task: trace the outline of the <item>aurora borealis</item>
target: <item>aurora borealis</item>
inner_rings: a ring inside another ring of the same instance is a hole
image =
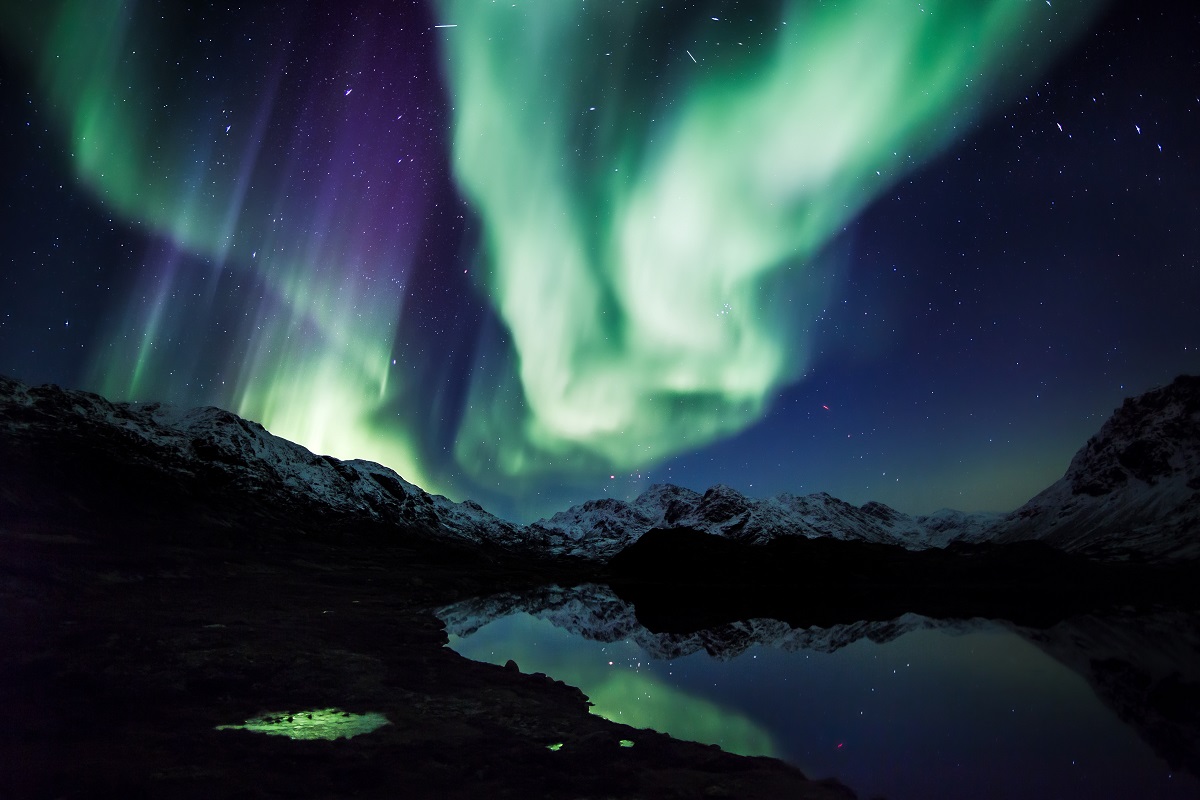
[[[287,41],[277,31],[264,48],[256,26],[277,24],[265,14],[231,37],[220,14],[187,16],[187,23],[198,23],[198,46],[163,72],[163,55],[183,34],[136,3],[78,0],[37,21],[37,71],[59,125],[68,132],[71,163],[81,185],[123,223],[141,227],[148,234],[136,287],[102,333],[101,355],[89,360],[86,381],[108,396],[134,398],[169,396],[183,403],[195,396],[196,382],[223,380],[200,396],[269,425],[276,432],[321,452],[379,460],[407,474],[421,475],[406,425],[381,425],[375,415],[402,391],[390,383],[402,287],[414,255],[427,200],[418,189],[434,157],[429,142],[404,130],[423,123],[417,99],[393,84],[393,77],[416,69],[409,54],[367,43],[334,58],[355,85],[284,84],[289,62],[323,46],[317,41]],[[377,109],[382,95],[401,113],[385,121]],[[369,32],[365,25],[346,33],[350,41]],[[373,66],[370,75],[355,74],[361,64]]]
[[[651,482],[728,483],[751,495],[825,490],[856,503],[876,498],[905,510],[1012,508],[1061,473],[1072,453],[1122,398],[1200,367],[1193,298],[1200,296],[1198,171],[1197,12],[1076,1],[595,3],[537,0],[513,3],[262,3],[250,8],[109,0],[66,0],[2,8],[6,277],[0,304],[0,372],[95,390],[114,398],[223,405],[319,452],[378,460],[432,491],[477,499],[501,514],[526,519],[606,492],[629,497]]]
[[[1020,40],[1047,15],[1029,3],[942,3],[927,14],[907,3],[786,4],[757,18],[745,8],[732,19],[693,16],[682,25],[666,7],[536,3],[513,7],[446,1],[443,19],[472,21],[446,36],[451,90],[456,101],[454,163],[459,182],[483,218],[491,268],[487,291],[512,338],[523,408],[511,421],[488,403],[494,383],[474,383],[472,392],[484,394],[466,421],[467,463],[477,463],[476,441],[488,442],[501,473],[553,470],[556,456],[624,471],[706,444],[756,421],[778,385],[802,376],[808,367],[809,331],[827,298],[821,252],[838,229],[978,113],[980,87],[1006,81],[1000,50]],[[546,70],[548,41],[567,69]],[[1079,21],[1087,3],[1049,19]],[[648,97],[627,87],[649,83]]]

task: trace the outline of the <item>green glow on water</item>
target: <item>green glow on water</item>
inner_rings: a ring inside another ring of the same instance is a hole
[[[552,674],[582,689],[594,705],[592,711],[601,717],[637,728],[649,728],[699,742],[719,745],[727,751],[745,755],[777,755],[777,749],[769,732],[745,715],[706,699],[694,696],[666,684],[651,674],[613,665],[604,673],[583,669],[576,675],[564,675],[561,668]]]
[[[516,614],[482,626],[469,637],[449,636],[449,646],[465,657],[500,665],[512,657],[525,672],[542,672],[581,689],[588,696],[594,714],[636,728],[648,728],[684,739],[718,745],[727,751],[747,755],[778,755],[778,748],[767,731],[744,714],[675,688],[636,664],[640,651],[634,644],[582,642],[551,623],[526,614]]]
[[[333,740],[341,738],[347,739],[374,731],[390,723],[382,713],[355,714],[336,708],[323,709],[299,712],[270,713],[248,720],[243,724],[218,725],[215,730],[246,730],[269,735],[285,736],[295,740]]]

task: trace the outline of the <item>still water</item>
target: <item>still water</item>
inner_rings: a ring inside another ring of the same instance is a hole
[[[538,596],[485,598],[439,610],[450,634],[450,647],[468,658],[502,664],[513,658],[524,672],[542,672],[581,688],[594,704],[593,713],[639,728],[652,728],[680,738],[715,743],[734,753],[772,755],[794,764],[812,778],[836,777],[863,797],[1062,798],[1200,797],[1195,754],[1177,740],[1196,733],[1195,721],[1172,719],[1172,707],[1137,710],[1136,705],[1163,672],[1179,686],[1177,649],[1194,656],[1190,643],[1177,641],[1147,655],[1145,621],[1132,630],[1089,618],[1046,631],[1027,631],[999,621],[974,620],[949,623],[908,614],[896,620],[797,630],[775,620],[754,620],[688,635],[655,635],[637,624],[632,611],[602,586],[544,590]],[[1171,755],[1174,769],[1146,738]],[[1107,698],[1098,696],[1095,685],[1106,687]],[[1135,721],[1128,725],[1114,708]],[[1152,663],[1130,663],[1144,656]]]

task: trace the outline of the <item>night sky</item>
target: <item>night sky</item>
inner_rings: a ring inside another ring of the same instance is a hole
[[[1073,454],[1123,399],[1200,367],[1200,12],[1190,3],[1046,0],[648,3],[568,0],[184,3],[173,0],[0,0],[0,237],[0,373],[130,399],[224,406],[318,452],[380,461],[421,486],[523,521],[599,495],[631,498],[652,483],[728,484],[752,496],[825,491],[857,504],[876,499],[905,511],[1013,509],[1062,474]]]

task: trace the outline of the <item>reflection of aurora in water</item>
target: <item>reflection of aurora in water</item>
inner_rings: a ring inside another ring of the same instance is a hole
[[[913,798],[1132,797],[1193,798],[1200,786],[1195,776],[1171,770],[1136,733],[1103,704],[1081,676],[1002,623],[984,621],[939,623],[914,616],[876,624],[885,635],[908,631],[881,643],[870,641],[872,622],[842,627],[862,629],[852,642],[829,649],[830,642],[846,642],[846,631],[799,630],[807,645],[791,650],[768,641],[753,644],[733,658],[714,659],[702,651],[664,661],[654,660],[630,640],[604,643],[573,634],[524,612],[497,618],[480,627],[457,611],[455,621],[474,633],[450,636],[450,647],[469,658],[501,664],[512,657],[524,672],[539,671],[581,688],[595,704],[594,712],[627,724],[664,731],[679,738],[718,743],[735,752],[772,754],[796,765],[812,778],[836,777],[863,797]],[[567,625],[582,620],[566,606],[544,614],[562,614]],[[606,631],[619,620],[607,613],[596,617]],[[654,638],[643,630],[629,636]]]
[[[837,276],[822,250],[859,211],[969,127],[1016,82],[1025,84],[1099,4],[1083,2],[882,2],[715,4],[689,11],[644,2],[603,7],[553,0],[497,5],[440,1],[433,7],[456,28],[434,30],[426,13],[367,3],[388,21],[340,14],[335,40],[321,18],[266,4],[239,12],[179,9],[165,19],[124,0],[63,0],[7,6],[1,11],[6,45],[32,69],[80,182],[107,213],[147,234],[143,252],[127,255],[140,273],[97,327],[87,384],[111,396],[218,403],[322,452],[380,460],[428,489],[468,480],[507,494],[610,469],[642,467],[732,434],[759,418],[776,389],[806,372],[815,324]],[[457,198],[428,189],[444,181],[450,144],[451,169],[482,224],[482,242],[466,241]],[[494,336],[475,299],[457,299],[478,264],[486,300],[505,329]],[[408,293],[420,277],[452,297],[432,313]],[[430,65],[443,63],[449,102]]]
[[[466,638],[451,634],[449,647],[470,658],[502,664],[513,657],[524,673],[541,672],[582,689],[593,704],[592,713],[638,728],[650,728],[690,740],[716,744],[729,751],[746,755],[778,755],[777,749],[769,733],[741,713],[675,687],[652,669],[648,656],[633,643],[581,641],[544,620],[522,613],[488,624]]]

